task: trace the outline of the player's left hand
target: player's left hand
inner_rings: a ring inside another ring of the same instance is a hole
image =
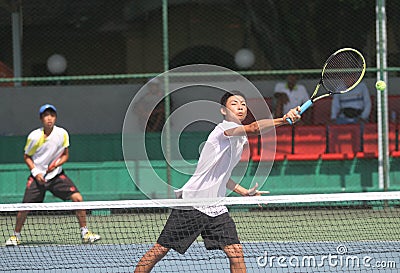
[[[269,191],[259,191],[257,190],[258,186],[258,183],[256,183],[256,185],[250,189],[248,191],[248,195],[246,196],[261,196],[263,194],[269,194]],[[264,205],[267,205],[267,203],[263,203],[265,204],[258,204],[259,209],[260,208],[263,208]]]
[[[247,192],[246,196],[259,196],[262,195],[257,193],[258,183],[256,183],[255,186],[247,190]]]
[[[271,192],[267,191],[259,191],[257,190],[258,186],[258,183],[256,183],[256,185],[250,189],[247,190],[247,195],[244,196],[260,196],[264,194],[268,194]]]

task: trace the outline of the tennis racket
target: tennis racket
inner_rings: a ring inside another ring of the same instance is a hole
[[[354,48],[344,48],[335,52],[328,58],[323,67],[320,80],[315,89],[310,99],[302,105],[299,114],[300,116],[318,100],[335,94],[342,94],[350,91],[360,83],[366,71],[366,63],[362,54]],[[318,92],[322,86],[327,92],[317,97]],[[292,124],[291,119],[287,118],[288,123]]]
[[[61,158],[64,153],[64,149],[53,161],[49,164],[48,169],[53,169],[50,172],[48,171],[47,170],[44,176],[44,179],[46,179],[46,177],[48,174],[49,173],[53,170],[54,170],[55,165],[59,162]]]

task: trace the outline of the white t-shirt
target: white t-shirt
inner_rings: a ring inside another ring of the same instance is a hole
[[[247,136],[225,136],[224,131],[241,126],[243,125],[232,122],[224,121],[218,124],[210,134],[201,152],[197,167],[195,172],[185,185],[180,189],[175,191],[178,198],[188,199],[199,198],[217,198],[226,196],[226,185],[230,178],[232,170],[240,160],[244,145],[247,141]],[[207,215],[214,217],[227,212],[226,206],[208,206],[198,207],[194,207]]]
[[[25,147],[25,154],[30,156],[32,159],[36,168],[44,175],[50,164],[55,160],[64,152],[65,148],[69,147],[69,137],[68,133],[65,129],[55,126],[54,126],[52,131],[50,135],[46,138],[44,136],[44,132],[43,128],[36,129],[29,134],[27,140]],[[53,178],[58,174],[62,172],[62,168],[60,165],[51,172],[46,175],[46,179],[49,180]]]
[[[303,85],[299,84],[296,84],[292,90],[289,89],[287,83],[281,82],[282,83],[277,83],[275,86],[274,92],[277,93],[284,93],[288,96],[289,102],[283,105],[283,114],[285,114],[295,107],[300,106],[305,102],[309,100],[309,96],[306,89]]]

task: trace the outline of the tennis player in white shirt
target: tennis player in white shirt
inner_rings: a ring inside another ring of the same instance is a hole
[[[46,104],[39,108],[39,114],[43,127],[36,129],[29,134],[25,145],[24,160],[30,171],[22,203],[40,203],[44,200],[46,191],[50,191],[55,196],[64,200],[70,200],[74,202],[79,202],[83,201],[82,196],[75,185],[67,175],[63,172],[62,165],[69,159],[69,137],[68,132],[64,129],[55,125],[57,117],[57,111],[54,105]],[[100,236],[87,229],[86,222],[86,210],[77,210],[76,213],[80,227],[83,243],[92,243],[100,239]],[[21,242],[21,231],[27,217],[29,211],[18,211],[14,233],[6,242],[6,246],[18,246]],[[50,234],[58,231],[52,231],[48,226],[48,232]]]
[[[247,125],[241,125],[247,114],[247,108],[245,96],[238,91],[226,92],[221,99],[221,113],[224,119],[210,134],[202,151],[194,174],[182,188],[176,191],[177,197],[183,199],[224,197],[227,188],[243,196],[248,196],[254,194],[257,186],[251,189],[246,189],[233,181],[230,177],[232,170],[240,160],[244,145],[247,141],[247,135],[254,135],[261,134],[275,126],[287,124],[286,117],[295,122],[300,119],[299,113],[300,107],[293,108],[281,118],[260,120]],[[206,249],[220,249],[224,251],[229,259],[231,273],[246,273],[246,268],[242,246],[238,238],[236,227],[225,206],[204,206],[196,207],[191,210],[185,210],[173,209],[157,241],[151,249],[147,251],[138,263],[134,272],[139,273],[149,273],[157,262],[161,260],[171,248],[183,255],[200,234],[203,238]]]

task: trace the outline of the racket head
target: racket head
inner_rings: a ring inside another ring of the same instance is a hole
[[[323,68],[320,82],[327,91],[331,94],[335,94],[345,93],[351,90],[360,83],[364,76],[366,69],[366,64],[365,60],[363,56],[358,50],[351,48],[344,48],[337,51],[330,56],[327,60]]]

